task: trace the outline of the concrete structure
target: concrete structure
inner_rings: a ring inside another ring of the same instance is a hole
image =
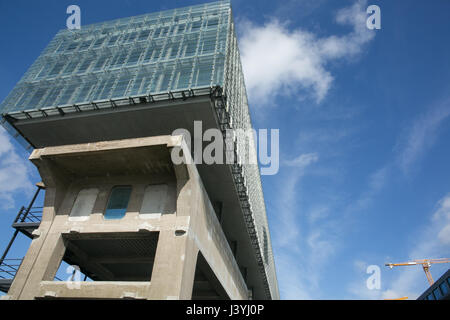
[[[241,162],[243,143],[235,139],[223,152],[234,154],[235,162],[226,164],[174,164],[170,156],[172,150],[182,153],[185,160],[191,159],[194,151],[188,147],[200,142],[172,135],[172,131],[183,128],[195,135],[194,121],[202,122],[201,135],[208,129],[231,130],[252,128],[230,4],[227,0],[213,3],[117,20],[84,27],[72,33],[66,30],[59,32],[0,107],[3,113],[3,125],[33,151],[29,159],[37,166],[46,190],[42,220],[37,229],[28,228],[28,234],[33,237],[32,244],[15,277],[7,295],[12,299],[72,298],[211,299],[278,299],[279,295],[258,165]],[[78,289],[54,279],[61,261],[78,266],[92,281],[83,281]]]
[[[181,137],[162,136],[36,149],[29,159],[37,166],[46,188],[45,206],[40,228],[33,232],[34,239],[8,294],[12,299],[57,298],[125,298],[148,299],[187,299],[196,298],[213,299],[217,298],[248,299],[248,290],[195,166],[187,164],[173,166],[170,157],[171,148],[181,148],[185,157],[190,157],[190,153]],[[126,214],[122,219],[106,220],[104,213],[111,190],[114,185],[132,185],[132,191]],[[97,281],[83,283],[80,288],[74,289],[64,281],[53,281],[57,270],[63,258],[79,266],[81,271]],[[157,211],[145,214],[143,203],[149,186],[165,186],[165,192],[159,195]],[[81,216],[73,216],[75,206],[84,189],[94,196],[91,205],[85,203]]]

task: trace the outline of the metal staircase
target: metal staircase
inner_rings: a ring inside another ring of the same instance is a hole
[[[34,204],[40,192],[46,188],[41,183],[37,185],[37,189],[30,203],[26,208],[22,206],[17,215],[12,225],[15,230],[3,254],[0,259],[0,291],[7,293],[22,262],[23,258],[7,258],[9,252],[13,244],[19,233],[21,233],[31,239],[33,238],[32,232],[39,227],[42,217],[43,207],[33,207]]]

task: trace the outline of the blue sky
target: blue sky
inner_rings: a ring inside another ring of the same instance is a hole
[[[262,177],[281,296],[285,299],[378,299],[408,296],[414,299],[428,287],[421,267],[386,268],[383,263],[425,258],[450,257],[450,147],[450,34],[450,1],[370,0],[366,1],[300,0],[272,1],[232,0],[254,127],[280,129],[280,172],[276,175]],[[65,27],[67,5],[78,4],[82,12],[82,25],[101,21],[200,3],[204,1],[29,1],[18,0],[0,2],[0,30],[3,46],[0,55],[0,97],[2,101],[60,28]],[[32,196],[34,183],[40,181],[37,172],[27,160],[27,153],[2,130],[0,134],[0,242],[4,248],[12,233],[10,225],[20,206],[25,205]],[[373,3],[381,7],[381,30],[368,30],[365,25],[367,7]],[[377,264],[381,269],[381,290],[368,290],[366,267]],[[29,241],[21,238],[8,257],[23,256]],[[431,270],[435,279],[448,269],[449,265],[434,265]]]

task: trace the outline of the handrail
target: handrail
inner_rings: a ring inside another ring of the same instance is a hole
[[[25,222],[30,211],[32,212],[31,215],[32,218],[27,218],[33,223],[37,223],[41,221],[42,217],[40,218],[36,215],[35,214],[35,210],[32,211],[33,207],[33,205],[38,196],[40,192],[44,187],[38,184],[37,186],[38,188],[35,193],[29,205],[26,209],[22,206],[17,215],[14,221],[14,224],[19,222],[19,219],[21,223]],[[19,232],[20,231],[16,228],[15,232],[14,233],[5,250],[0,258],[0,266],[2,265],[6,258],[11,247],[17,236]]]
[[[18,258],[14,259],[4,259],[0,265],[0,278],[5,280],[9,280],[13,279],[16,275],[23,260],[23,258]],[[63,281],[61,279],[55,276],[55,280],[59,281]],[[5,275],[9,275],[9,277],[3,276]],[[5,262],[8,261],[8,263]]]
[[[24,207],[22,207],[19,211],[14,223],[39,223],[42,219],[42,213],[43,207],[33,207],[26,211]]]
[[[1,278],[6,279],[7,279],[3,274],[9,275],[13,278],[14,278],[21,264],[23,259],[4,259],[0,265],[0,274]],[[17,262],[15,263],[10,263],[12,262]],[[5,262],[8,261],[8,263]]]

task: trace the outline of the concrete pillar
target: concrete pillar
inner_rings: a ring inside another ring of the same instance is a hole
[[[187,235],[187,228],[175,230],[160,231],[157,250],[152,275],[149,299],[168,300],[180,299],[185,300],[191,299],[197,256],[199,251],[192,240]]]

